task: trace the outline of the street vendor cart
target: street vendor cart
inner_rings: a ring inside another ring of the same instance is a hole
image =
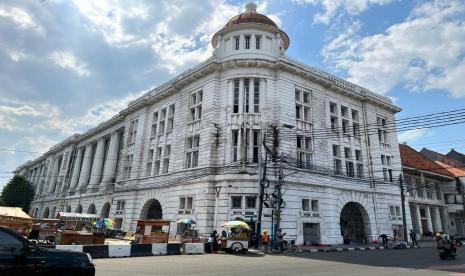
[[[55,238],[58,228],[59,220],[57,219],[48,219],[34,218],[33,220],[33,224],[31,232],[29,234],[28,239],[32,239],[44,243],[52,244],[54,242]]]
[[[135,235],[134,243],[139,244],[165,243],[168,243],[169,237],[170,227],[171,221],[165,220],[154,220],[150,219],[148,220],[137,220],[137,225]]]
[[[187,219],[181,219],[177,221],[176,220],[177,227],[176,236],[176,240],[182,243],[199,243],[200,239],[198,235],[198,230],[192,225],[196,225],[196,221],[190,218],[185,218]]]
[[[228,221],[222,225],[222,227],[231,229],[230,230],[225,238],[223,235],[220,239],[221,241],[221,250],[228,252],[237,253],[241,252],[242,253],[247,253],[249,246],[249,232],[250,228],[246,222],[240,221]]]
[[[94,226],[99,219],[98,215],[88,214],[74,213],[60,212],[57,217],[59,221],[58,228],[55,238],[55,244],[60,245],[64,245],[77,244],[81,245],[92,244],[104,244],[105,240],[105,233]]]
[[[27,237],[32,227],[33,219],[20,208],[18,207],[6,207],[0,206],[0,226],[10,229],[16,232],[22,236]]]

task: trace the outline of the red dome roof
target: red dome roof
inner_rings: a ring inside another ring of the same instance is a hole
[[[260,14],[254,11],[247,11],[243,13],[235,16],[224,26],[226,27],[238,24],[249,23],[257,23],[269,25],[278,28],[278,27],[275,22],[266,16],[262,14]]]

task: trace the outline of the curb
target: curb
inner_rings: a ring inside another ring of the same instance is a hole
[[[93,259],[106,258],[133,257],[153,256],[174,255],[182,255],[182,244],[156,244],[143,244],[121,245],[64,245],[48,246],[45,248],[53,248],[67,251],[89,253]],[[203,249],[204,245],[200,243],[201,244],[190,244],[184,252],[186,254],[205,254]]]
[[[386,248],[382,246],[372,246],[370,247],[359,247],[339,248],[317,248],[303,249],[299,250],[299,252],[318,253],[338,252],[359,251],[368,251],[379,250],[383,250],[396,249],[394,248]],[[416,246],[408,246],[404,249],[419,248]]]

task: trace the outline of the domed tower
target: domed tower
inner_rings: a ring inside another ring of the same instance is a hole
[[[275,22],[268,17],[256,11],[257,5],[249,2],[246,6],[246,11],[230,19],[226,25],[214,35],[211,42],[214,49],[213,55],[220,59],[262,58],[263,59],[275,60],[285,53],[290,43],[288,35],[277,26]]]

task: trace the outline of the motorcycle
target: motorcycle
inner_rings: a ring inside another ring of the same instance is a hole
[[[446,247],[442,246],[437,248],[439,256],[441,260],[444,260],[448,258],[455,259],[456,255],[456,251],[455,248],[451,247]]]

